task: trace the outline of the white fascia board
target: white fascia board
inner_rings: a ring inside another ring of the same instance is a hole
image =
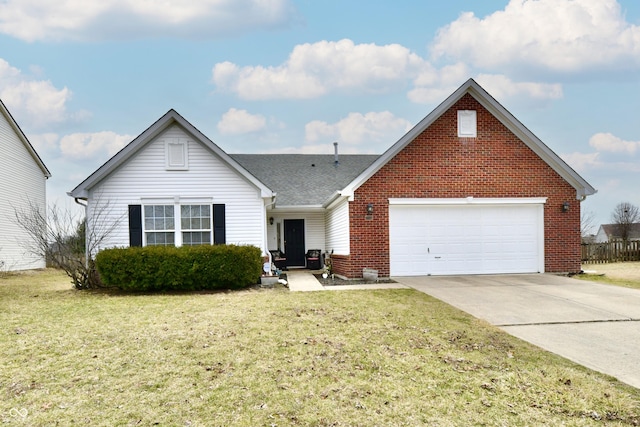
[[[465,198],[389,198],[389,205],[504,205],[545,204],[548,198],[546,197],[505,198],[482,198],[469,197]]]
[[[596,193],[596,190],[589,184],[553,151],[536,136],[514,116],[489,94],[476,83],[471,85],[468,90],[470,94],[507,128],[544,161],[557,173],[577,190],[576,199],[581,200],[588,196]]]
[[[261,198],[272,197],[275,193],[238,163],[223,150],[206,136],[175,111],[171,110],[174,113],[173,118],[185,131],[192,135],[194,139],[202,144],[215,154],[230,166],[246,180],[259,189]]]
[[[89,190],[95,186],[123,164],[148,142],[150,141],[172,124],[175,119],[174,110],[170,110],[134,139],[108,160],[88,177],[71,191],[70,195],[77,198],[81,194],[87,194]]]
[[[477,84],[471,79],[469,79],[453,93],[440,104],[403,136],[357,177],[341,192],[344,194],[350,194],[350,202],[356,190],[383,167],[387,163],[426,129],[466,93],[470,85]]]
[[[24,133],[7,108],[4,103],[0,99],[0,110],[3,114],[7,121],[23,144],[33,159],[41,170],[46,180],[52,176],[50,172]]]
[[[342,200],[346,198],[349,201],[353,201],[353,194],[345,194],[341,191],[337,191],[333,193],[331,197],[327,199],[327,200],[322,206],[327,209],[331,209],[332,208],[338,203]]]
[[[271,210],[276,211],[283,212],[281,211],[294,212],[302,213],[305,212],[324,212],[326,209],[321,205],[291,205],[287,206],[279,205],[275,208]]]
[[[138,136],[112,157],[69,193],[73,197],[79,197],[80,194],[84,194],[104,179],[133,156],[137,152],[149,142],[157,137],[174,123],[181,127],[184,131],[192,136],[194,140],[200,143],[225,162],[246,180],[259,189],[261,197],[272,197],[275,193],[260,181],[252,175],[212,141],[191,124],[178,113],[175,110],[171,109]]]
[[[565,162],[539,139],[477,83],[473,79],[469,79],[384,153],[378,159],[343,189],[342,194],[353,196],[354,192],[411,142],[445,112],[467,93],[469,93],[492,114],[541,158],[566,181],[576,189],[576,199],[582,200],[589,195],[595,194],[596,190],[590,185]]]

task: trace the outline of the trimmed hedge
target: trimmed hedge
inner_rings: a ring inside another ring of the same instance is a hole
[[[154,246],[104,249],[96,255],[96,266],[102,281],[105,285],[129,291],[184,291],[241,288],[256,284],[261,274],[262,264],[261,250],[254,246],[218,245],[204,245],[179,247],[167,246]]]

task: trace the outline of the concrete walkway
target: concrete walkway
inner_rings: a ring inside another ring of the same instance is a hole
[[[400,283],[377,283],[357,285],[323,286],[314,276],[314,272],[309,270],[302,269],[298,270],[293,269],[286,272],[287,276],[288,284],[290,291],[302,292],[332,290],[362,290],[385,289],[395,289],[408,288],[407,286]]]

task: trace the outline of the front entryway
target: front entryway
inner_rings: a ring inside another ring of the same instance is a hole
[[[284,249],[287,259],[287,267],[305,267],[305,238],[304,219],[286,219],[283,221],[284,225]]]

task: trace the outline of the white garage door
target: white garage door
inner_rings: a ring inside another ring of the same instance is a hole
[[[521,273],[544,272],[544,260],[543,199],[510,199],[509,203],[494,199],[483,203],[482,199],[475,199],[473,203],[465,199],[456,204],[429,203],[430,199],[391,199],[389,208],[390,256],[390,268],[392,276]]]

